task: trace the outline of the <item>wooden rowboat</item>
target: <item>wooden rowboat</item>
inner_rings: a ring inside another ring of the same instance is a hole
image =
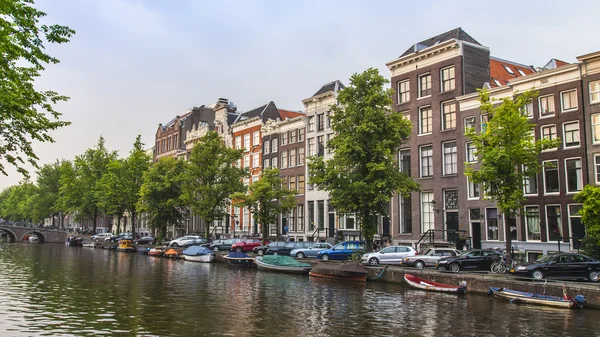
[[[466,285],[454,286],[435,282],[423,279],[411,274],[405,274],[404,277],[405,281],[411,286],[419,289],[432,291],[454,293],[459,293],[463,294],[466,293]]]
[[[260,269],[274,271],[293,273],[307,274],[312,268],[311,264],[300,262],[289,256],[275,255],[268,255],[264,256],[259,256],[255,257],[255,262],[256,266]]]
[[[366,282],[368,273],[367,269],[359,263],[351,262],[340,263],[342,264],[332,263],[320,262],[309,272],[309,276],[313,277],[317,277],[359,282]]]
[[[488,291],[488,295],[492,295],[496,297],[507,299],[512,303],[522,303],[547,306],[563,308],[582,308],[586,301],[585,295],[578,295],[573,298],[567,295],[564,289],[564,297],[557,296],[553,296],[531,293],[512,290],[504,288],[499,288],[491,287]]]

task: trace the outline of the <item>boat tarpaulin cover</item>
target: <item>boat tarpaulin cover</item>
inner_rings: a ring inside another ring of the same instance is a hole
[[[212,254],[213,252],[209,249],[205,247],[199,246],[192,246],[181,252],[185,255],[192,256],[197,256],[201,255]]]
[[[264,263],[273,265],[278,266],[301,267],[310,267],[313,265],[298,261],[293,258],[289,256],[275,255],[264,255],[261,261]]]
[[[229,258],[251,258],[246,253],[238,252],[228,252],[230,253],[226,256]]]

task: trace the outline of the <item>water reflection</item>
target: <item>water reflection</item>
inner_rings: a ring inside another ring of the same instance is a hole
[[[96,249],[70,248],[60,245],[0,244],[0,329],[7,335],[62,335],[249,336],[544,336],[552,335],[571,336],[598,336],[597,322],[600,318],[600,310],[569,311],[510,304],[506,301],[475,295],[459,296],[426,292],[383,283],[346,283],[324,279],[232,268],[222,264],[200,264]]]

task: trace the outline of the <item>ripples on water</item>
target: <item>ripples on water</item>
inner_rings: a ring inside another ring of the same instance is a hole
[[[254,270],[234,269],[222,264],[203,264],[157,258],[96,249],[70,248],[60,245],[0,244],[0,336],[43,335],[78,336],[82,335],[193,336],[590,336],[599,336],[600,310],[571,311],[516,305],[479,295],[457,296],[419,291],[391,284],[377,283],[360,284],[310,278],[306,276],[272,273]]]

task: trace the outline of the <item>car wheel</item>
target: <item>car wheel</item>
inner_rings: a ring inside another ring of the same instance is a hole
[[[218,247],[214,247],[213,250],[214,252],[218,252],[219,250],[219,248]]]
[[[330,256],[327,254],[325,254],[321,256],[322,260],[327,261],[331,260],[330,259]]]
[[[544,279],[544,275],[545,276],[542,270],[538,269],[535,269],[531,274],[532,278],[536,280],[540,280]]]
[[[374,258],[369,259],[369,265],[371,265],[375,266],[379,264],[379,260],[378,259],[373,257]]]
[[[458,273],[460,270],[460,265],[457,263],[452,263],[449,267],[450,271],[455,272],[453,273]]]
[[[598,270],[595,270],[588,272],[588,280],[592,282],[598,282],[600,279],[600,273]]]
[[[171,246],[174,247],[178,247],[180,246],[176,243],[172,243]]]
[[[240,252],[239,253],[243,252],[243,249],[241,247],[237,247],[236,250],[236,252]]]
[[[272,253],[274,254],[272,255],[279,255],[278,251],[276,251]]]
[[[305,258],[305,257],[304,253],[300,252],[296,254],[297,258],[301,258],[299,259]]]
[[[264,255],[264,251],[262,249],[258,249],[260,250],[257,250],[257,254],[260,256]]]
[[[419,260],[414,263],[415,268],[419,269],[423,269],[425,267],[424,262]]]

